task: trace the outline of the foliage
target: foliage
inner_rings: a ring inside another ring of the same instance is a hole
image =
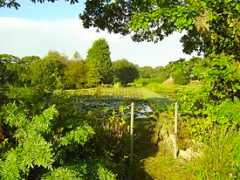
[[[130,33],[133,34],[133,40],[140,41],[146,40],[151,41],[156,41],[161,40],[176,31],[185,32],[181,39],[184,52],[191,53],[194,51],[202,52],[207,55],[214,53],[218,54],[224,52],[227,54],[239,56],[239,20],[240,8],[238,1],[231,0],[211,1],[213,0],[189,1],[167,1],[163,0],[159,1],[146,0],[136,1],[137,0],[126,1],[122,0],[109,2],[104,0],[98,1],[98,2],[87,0],[85,10],[81,16],[84,27],[88,28],[92,26],[103,30],[106,29],[111,32],[126,34]]]
[[[63,180],[78,180],[82,178],[77,178],[77,176],[76,172],[66,168],[61,168],[63,167],[55,169],[51,172],[51,174],[47,175],[41,179],[44,180],[58,180],[56,179]]]
[[[207,58],[205,63],[199,67],[196,68],[195,72],[199,74],[202,80],[203,79],[205,86],[206,84],[207,91],[209,91],[209,96],[210,100],[217,102],[222,101],[228,98],[232,99],[233,101],[234,97],[239,97],[239,88],[240,80],[239,82],[240,72],[238,67],[238,63],[231,57],[223,55],[214,56],[216,55],[214,55]]]
[[[66,57],[61,55],[57,52],[51,52],[51,50],[45,58],[44,56],[44,59],[33,64],[32,69],[32,74],[31,85],[47,91],[52,91],[55,89],[61,88],[62,87],[62,83],[64,72],[64,70],[63,72],[65,66],[64,62],[66,59]]]
[[[124,59],[116,61],[113,62],[113,70],[115,81],[125,85],[132,82],[137,78],[138,78],[139,74],[136,66],[133,64]]]
[[[139,67],[138,69],[140,76],[140,77],[144,78],[148,78],[152,77],[155,72],[155,69],[150,66],[145,66],[143,67]]]
[[[88,50],[87,61],[86,60],[88,71],[87,75],[88,79],[88,83],[90,86],[95,85],[95,86],[99,84],[100,83],[111,83],[112,81],[112,63],[111,63],[109,47],[107,41],[104,39],[98,39],[93,43],[92,47]]]
[[[185,85],[189,83],[189,80],[187,76],[184,72],[183,69],[179,69],[175,71],[172,75],[173,79],[174,79],[174,83],[177,84],[181,85]]]
[[[33,65],[41,60],[40,57],[36,56],[26,56],[24,57],[17,62],[17,72],[19,81],[18,85],[23,86],[23,85],[26,86],[31,86],[31,85],[32,77],[31,79],[32,74],[32,70],[31,66],[35,66]]]
[[[169,78],[169,73],[167,72],[163,69],[164,70],[158,69],[158,71],[156,77],[150,79],[151,82],[155,82],[162,83]]]
[[[100,164],[98,165],[98,169],[97,173],[100,180],[112,180],[116,179],[116,176],[111,172],[105,168]]]
[[[171,75],[174,80],[174,83],[182,85],[186,85],[187,84],[191,81],[194,80],[199,80],[199,77],[194,74],[194,68],[200,64],[202,60],[202,59],[198,57],[194,57],[187,61],[184,59],[180,59],[176,61],[171,62],[165,67],[166,71],[168,71]]]
[[[136,0],[127,1],[123,0],[112,1],[104,0],[95,1],[87,0],[85,10],[80,16],[83,21],[83,25],[88,28],[92,26],[115,33],[132,34],[135,41],[152,41],[156,42],[175,32],[184,32],[181,41],[183,45],[183,51],[190,54],[195,51],[206,56],[203,60],[196,58],[186,61],[182,59],[171,63],[163,68],[141,68],[140,77],[151,79],[159,78],[159,81],[171,75],[177,84],[187,84],[192,80],[201,80],[201,86],[193,86],[161,85],[157,82],[148,84],[148,88],[160,93],[173,94],[180,90],[177,99],[180,104],[181,127],[187,128],[194,140],[204,142],[206,147],[202,155],[197,158],[193,171],[199,179],[239,179],[239,112],[240,82],[239,59],[240,25],[239,21],[240,9],[239,1],[233,0],[202,0],[198,1]],[[124,144],[124,136],[117,133],[122,120],[113,113],[111,117],[102,109],[87,113],[83,115],[80,112],[87,112],[79,105],[84,104],[86,109],[86,102],[78,99],[54,96],[43,98],[44,94],[36,95],[40,91],[50,94],[55,90],[67,87],[80,88],[86,81],[90,87],[105,83],[112,83],[113,75],[109,47],[105,39],[98,39],[89,50],[86,62],[87,66],[87,79],[85,75],[84,65],[75,69],[69,66],[66,62],[67,58],[55,52],[50,52],[42,61],[38,58],[27,58],[20,60],[12,55],[0,55],[0,82],[3,88],[9,89],[7,101],[17,100],[18,106],[28,107],[25,112],[14,104],[5,105],[1,115],[3,130],[4,142],[1,146],[0,176],[4,179],[29,179],[33,176],[40,177],[44,174],[51,179],[61,177],[71,179],[87,176],[91,180],[93,175],[100,179],[114,179],[115,175],[95,159],[105,160],[107,165],[115,172],[119,170],[121,175],[125,171],[121,169],[125,161],[123,148]],[[113,89],[103,89],[99,88],[89,90],[97,96],[123,94],[121,90],[110,93]],[[16,0],[0,1],[0,7],[20,7]],[[119,74],[129,75],[132,69],[126,73],[114,68],[117,79],[123,83],[128,83],[124,76]],[[39,114],[47,105],[55,103],[61,112],[58,118],[54,117],[57,112],[53,106]],[[140,92],[134,91],[134,97],[145,95],[145,91]],[[93,128],[81,120],[83,116],[92,124]],[[33,99],[38,96],[40,106]],[[37,106],[38,111],[29,108],[31,102],[31,107]],[[107,118],[100,122],[98,117]],[[77,166],[83,161],[84,166]],[[80,58],[77,53],[74,58]],[[41,0],[37,1],[32,2],[46,2]],[[82,173],[79,174],[78,167]],[[69,1],[73,3],[78,1]]]
[[[14,136],[10,138],[14,138],[17,144],[17,146],[4,154],[4,161],[1,161],[1,165],[0,174],[3,179],[19,179],[29,174],[30,169],[36,167],[36,166],[51,169],[53,161],[53,157],[51,144],[44,139],[44,135],[48,132],[51,121],[56,113],[56,108],[52,107],[44,111],[41,115],[33,117],[30,124],[25,114],[19,110],[15,104],[9,104],[4,107],[6,115],[3,123],[7,124],[10,128],[14,128],[13,135]]]
[[[166,68],[168,67],[158,67],[154,68],[147,66],[143,67],[139,67],[138,69],[140,78],[134,81],[136,82],[134,82],[137,86],[142,87],[140,86],[145,86],[152,83],[162,83],[169,78],[170,74],[170,71]]]
[[[202,86],[199,90],[198,88],[192,89],[186,89],[186,93],[184,92],[179,96],[182,103],[193,107],[188,108],[184,106],[183,110],[189,110],[195,106],[199,110],[205,107],[205,105],[210,104],[214,105],[222,102],[227,99],[231,99],[233,101],[234,99],[239,97],[239,76],[238,63],[236,62],[230,57],[223,55],[218,56],[211,56],[205,60],[202,64],[199,65],[194,68],[194,72],[202,81]]]
[[[202,81],[201,86],[189,87],[179,92],[178,99],[180,103],[180,107],[181,115],[193,138],[204,142],[208,142],[210,140],[212,132],[215,129],[222,128],[230,131],[231,130],[238,131],[239,129],[238,113],[239,99],[239,69],[238,62],[235,62],[233,58],[222,54],[220,55],[213,55],[206,58],[200,63],[196,65],[193,69],[194,74]]]
[[[66,67],[64,73],[64,82],[65,88],[71,88],[75,89],[76,88],[80,88],[84,87],[86,83],[87,73],[87,69],[85,61],[73,61],[73,60],[66,63]]]
[[[59,180],[57,179],[64,180],[80,180],[84,179],[103,180],[115,180],[116,178],[116,176],[110,171],[106,169],[102,163],[96,162],[92,163],[95,164],[92,166],[90,162],[88,162],[83,163],[75,165],[62,167],[54,169],[51,173],[46,174],[41,178],[44,180]]]
[[[9,104],[3,107],[3,111],[4,113],[2,122],[9,134],[8,141],[9,147],[5,153],[1,154],[2,158],[0,165],[0,170],[1,178],[6,179],[19,179],[27,177],[33,173],[36,168],[40,168],[40,174],[35,174],[39,176],[44,171],[52,171],[53,167],[56,166],[58,161],[62,158],[57,152],[67,153],[62,146],[66,147],[71,145],[79,145],[83,146],[93,135],[94,133],[93,129],[87,124],[83,124],[70,131],[68,131],[63,135],[59,137],[53,134],[55,130],[54,123],[57,112],[55,106],[51,106],[51,107],[43,111],[42,114],[33,116],[31,119],[28,119],[28,115],[22,110],[14,104]],[[70,175],[66,173],[66,176]]]
[[[60,140],[60,144],[64,146],[66,146],[70,144],[79,144],[84,145],[87,141],[90,135],[91,137],[94,133],[93,129],[88,125],[86,124],[81,127],[77,127],[77,128],[69,132],[63,137]]]
[[[1,63],[12,62],[13,63],[18,61],[19,59],[19,58],[13,55],[9,54],[0,54],[0,61]]]
[[[15,63],[19,60],[19,58],[15,56],[7,54],[0,54],[0,83],[2,87],[5,86],[9,84],[14,84],[18,78],[17,75],[16,67]]]

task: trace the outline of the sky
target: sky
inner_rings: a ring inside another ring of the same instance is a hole
[[[142,42],[133,42],[130,36],[122,36],[118,34],[110,34],[106,32],[97,32],[95,28],[87,29],[83,28],[79,15],[84,9],[84,1],[74,5],[71,5],[63,0],[53,3],[34,4],[29,1],[31,0],[19,0],[21,6],[18,10],[6,8],[0,8],[0,53],[7,53],[22,57],[30,55],[37,55],[43,57],[50,50],[56,50],[72,58],[74,51],[78,51],[83,58],[85,58],[88,50],[91,46],[94,40],[100,38],[104,38],[108,41],[110,48],[112,61],[124,58],[132,62],[141,66],[165,66],[168,62],[182,58],[188,59],[192,56],[187,55],[182,52],[182,46],[179,41],[181,34],[177,32],[158,43]]]

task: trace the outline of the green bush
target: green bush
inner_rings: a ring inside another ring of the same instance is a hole
[[[27,113],[23,109],[18,107],[15,103],[4,105],[2,113],[1,123],[5,125],[5,131],[7,131],[9,136],[5,141],[4,147],[1,147],[0,176],[3,179],[13,180],[18,179],[23,179],[31,175],[40,177],[43,172],[50,172],[55,168],[60,168],[62,164],[66,163],[65,157],[69,148],[75,149],[85,145],[94,134],[93,129],[85,123],[83,123],[76,127],[66,128],[62,133],[58,127],[57,131],[54,126],[58,112],[54,105],[45,110],[40,114],[32,116]],[[67,161],[69,163],[74,163],[77,151],[75,151],[75,156],[74,161],[69,155]],[[67,171],[69,175],[72,172]],[[36,169],[40,169],[37,172]]]
[[[176,71],[172,73],[172,78],[173,76],[174,82],[175,84],[184,85],[188,84],[190,81],[189,75],[184,72],[182,68],[181,70]]]

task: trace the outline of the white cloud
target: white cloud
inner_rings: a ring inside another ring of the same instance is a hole
[[[103,37],[107,40],[110,46],[112,59],[114,60],[124,58],[128,59],[133,62],[140,65],[150,65],[155,66],[167,64],[169,61],[177,59],[181,57],[190,57],[183,54],[181,46],[179,42],[180,34],[176,33],[163,41],[156,44],[144,42],[140,43],[133,42],[129,36],[124,36],[103,32],[97,33],[95,29],[84,29],[79,19],[70,19],[50,21],[37,21],[20,18],[6,17],[0,17],[0,53],[11,53],[19,56],[34,55],[44,56],[49,50],[56,50],[64,53],[70,57],[76,49],[79,51],[81,55],[86,56],[87,50],[95,39]]]

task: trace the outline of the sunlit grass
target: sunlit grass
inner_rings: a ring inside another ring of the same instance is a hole
[[[144,160],[144,168],[147,173],[155,180],[192,180],[196,179],[193,174],[191,174],[187,167],[187,163],[184,160],[180,159],[172,159],[174,158],[170,155],[167,155],[159,152],[156,156],[150,157]]]
[[[167,96],[173,98],[175,98],[177,94],[177,92],[181,91],[187,88],[190,89],[188,88],[193,88],[193,89],[201,86],[201,83],[196,81],[194,83],[194,81],[186,85],[179,85],[171,83],[170,84],[162,83],[164,84],[155,83],[151,83],[146,86],[146,88],[154,92],[162,95],[163,96]]]
[[[81,96],[100,96],[98,97],[105,96],[117,97],[128,98],[147,99],[150,98],[159,98],[163,97],[159,94],[148,89],[143,87],[139,88],[135,87],[103,87],[99,86],[101,87],[84,89],[72,90],[65,90],[64,92],[70,95]]]

